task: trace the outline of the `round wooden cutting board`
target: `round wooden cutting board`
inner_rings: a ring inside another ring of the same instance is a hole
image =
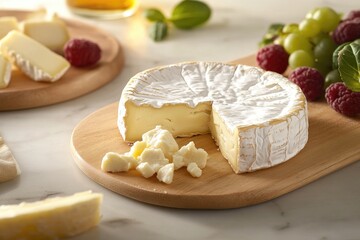
[[[0,111],[9,110],[25,109],[54,104],[78,97],[95,90],[101,87],[114,79],[122,70],[124,63],[124,58],[122,49],[119,43],[113,36],[97,28],[87,24],[75,21],[65,20],[70,34],[71,38],[84,38],[98,43],[102,51],[102,56],[99,63],[95,67],[89,68],[79,68],[71,67],[59,81],[53,83],[35,82],[23,74],[18,70],[13,70],[10,85],[6,88],[0,90]],[[0,11],[0,16],[15,16],[20,20],[25,18],[31,12],[23,11]]]
[[[121,153],[126,152],[130,149],[129,145],[122,140],[117,128],[117,103],[112,104],[97,111],[86,118],[74,129],[71,141],[71,150],[76,163],[83,172],[94,181],[113,191],[130,198],[156,205],[178,208],[203,209],[221,209],[241,207],[260,203],[280,196],[314,181],[319,178],[354,162],[360,159],[360,142],[354,139],[360,139],[360,129],[359,118],[353,119],[344,117],[333,110],[324,102],[309,103],[309,141],[303,150],[296,156],[283,164],[267,169],[239,175],[234,174],[228,163],[222,156],[210,135],[204,135],[187,138],[177,138],[180,147],[193,140],[197,146],[205,149],[209,154],[208,163],[200,178],[193,178],[183,168],[175,172],[173,184],[168,185],[159,182],[154,176],[149,179],[143,178],[135,169],[125,173],[106,173],[100,170],[101,160],[105,153],[112,151]],[[255,55],[231,62],[256,66]]]

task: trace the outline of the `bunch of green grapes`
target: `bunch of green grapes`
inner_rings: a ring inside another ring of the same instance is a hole
[[[289,65],[291,69],[294,69],[301,66],[306,66],[315,68],[325,76],[332,70],[332,56],[334,51],[337,47],[331,36],[331,32],[336,29],[341,19],[340,14],[328,7],[323,7],[319,8],[316,8],[307,13],[304,19],[300,23],[281,25],[283,24],[275,24],[270,27],[270,31],[264,38],[260,45],[265,45],[270,43],[281,44],[289,54]]]

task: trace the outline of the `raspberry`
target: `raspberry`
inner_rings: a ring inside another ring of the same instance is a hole
[[[91,66],[95,64],[100,60],[101,56],[101,50],[97,43],[84,39],[73,39],[69,41],[68,41],[64,47],[64,51],[65,57],[71,64],[72,65],[76,67],[86,67]]]
[[[345,21],[350,20],[357,18],[360,18],[360,10],[354,10],[350,12],[349,13],[346,17]]]
[[[259,66],[265,70],[269,71],[273,71],[282,74],[287,69],[288,65],[288,60],[289,56],[285,49],[280,45],[273,44],[273,45],[266,46],[258,51],[256,59]]]
[[[301,89],[306,97],[307,101],[314,101],[321,97],[323,93],[324,82],[324,78],[323,77],[319,71],[313,68],[307,67],[298,67],[290,74],[289,79],[291,81],[298,85]]]
[[[331,106],[334,110],[347,116],[355,116],[360,113],[360,92],[354,92],[347,88],[345,84],[342,82],[337,82],[339,83],[334,83],[329,86],[326,90],[326,92],[325,96],[327,101]]]
[[[333,39],[338,45],[355,40],[359,38],[360,38],[360,18],[354,18],[354,19],[341,22],[334,31],[332,35]]]

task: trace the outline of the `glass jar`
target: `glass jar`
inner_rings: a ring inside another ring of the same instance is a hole
[[[128,17],[134,14],[137,9],[138,5],[138,0],[66,0],[67,4],[71,11],[76,14],[84,16],[105,19],[114,19],[119,18]]]

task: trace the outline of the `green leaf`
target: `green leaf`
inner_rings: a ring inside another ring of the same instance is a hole
[[[163,13],[159,10],[154,8],[149,8],[151,9],[146,9],[144,13],[145,17],[150,21],[165,21],[166,19]]]
[[[167,22],[157,21],[151,25],[149,33],[150,38],[151,38],[155,41],[160,41],[166,38],[168,31],[168,27],[166,23]]]
[[[347,87],[353,91],[358,92],[360,92],[360,44],[353,42],[353,43],[346,45],[339,51],[338,62],[338,69],[341,77]]]
[[[211,11],[210,7],[206,4],[200,1],[192,0],[184,0],[174,7],[170,20],[177,28],[182,29],[191,29],[200,25],[204,23],[209,19],[211,15]]]
[[[276,36],[280,34],[281,33],[284,26],[284,24],[280,23],[274,23],[270,25],[267,32],[268,33],[272,35],[276,35]]]
[[[333,69],[337,69],[338,67],[338,61],[339,53],[345,46],[349,44],[349,42],[345,43],[344,43],[338,46],[333,53],[332,59]]]

